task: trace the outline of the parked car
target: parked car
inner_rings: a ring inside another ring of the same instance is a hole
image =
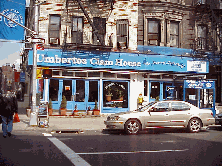
[[[217,125],[221,125],[222,127],[222,113],[218,113],[220,114],[216,114],[215,117],[215,124]]]
[[[117,129],[124,130],[128,134],[138,134],[142,130],[152,128],[172,127],[175,128],[187,128],[191,132],[195,133],[200,131],[202,126],[203,127],[207,126],[215,123],[215,119],[211,110],[207,109],[201,109],[187,102],[183,101],[178,101],[168,100],[170,101],[165,101],[153,102],[134,111],[118,113],[109,115],[106,121],[104,121],[107,129]]]

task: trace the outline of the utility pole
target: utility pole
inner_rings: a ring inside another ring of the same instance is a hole
[[[37,116],[38,116],[38,112],[36,104],[36,87],[37,89],[36,82],[36,77],[37,61],[37,52],[36,45],[37,45],[34,41],[33,46],[33,60],[32,77],[32,103],[30,121],[30,126],[37,126],[38,121]],[[34,16],[34,29],[35,33],[34,36],[35,34],[34,38],[37,34],[38,36],[38,18],[39,20],[38,6],[37,1],[35,1],[34,8],[35,13]]]

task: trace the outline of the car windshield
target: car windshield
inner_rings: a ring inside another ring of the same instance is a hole
[[[137,109],[138,112],[142,112],[146,111],[149,107],[156,103],[157,102],[150,102],[149,104],[145,105],[140,108]]]

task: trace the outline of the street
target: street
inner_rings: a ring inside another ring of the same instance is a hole
[[[126,135],[121,132],[115,132],[104,130],[101,132],[91,130],[78,133],[42,133],[38,131],[34,132],[26,131],[21,132],[17,131],[14,131],[11,137],[5,139],[1,136],[0,157],[1,165],[23,165],[27,166],[32,165],[82,165],[92,165],[96,166],[103,165],[109,166],[116,165],[129,165],[133,166],[142,165],[198,165],[208,165],[222,165],[222,156],[221,152],[222,144],[222,127],[213,127],[209,130],[205,130],[197,134],[188,133],[183,130],[168,129],[164,130],[156,129],[141,132],[139,135]]]

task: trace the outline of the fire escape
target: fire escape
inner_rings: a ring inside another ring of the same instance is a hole
[[[112,47],[106,46],[105,45],[105,39],[106,27],[103,25],[106,25],[106,21],[113,9],[113,0],[104,0],[100,1],[94,0],[66,0],[66,23],[72,26],[72,22],[73,16],[78,16],[80,19],[83,18],[83,23],[84,25],[89,24],[92,29],[93,44],[90,44],[90,40],[89,38],[84,42],[88,44],[83,44],[83,41],[79,42],[80,41],[75,40],[75,42],[67,43],[67,30],[64,36],[63,50],[74,49],[84,49],[107,50],[111,50]],[[83,38],[87,39],[87,35],[82,30],[82,34]],[[78,36],[78,32],[75,34],[73,34]],[[83,13],[85,17],[84,19],[83,17]]]
[[[202,29],[202,35],[205,31],[206,32],[206,36],[204,37],[198,34],[200,31],[197,32],[197,37],[194,45],[195,45],[194,49],[196,49],[197,53],[198,54],[203,57],[206,51],[207,52],[211,52],[213,56],[209,57],[208,58],[209,61],[215,61],[215,57],[219,60],[219,64],[221,62],[222,44],[222,18],[221,20],[222,14],[222,2],[220,6],[220,4],[219,0],[195,0],[194,3],[194,14],[195,20],[197,24],[201,25],[201,23],[206,24],[206,29]]]

